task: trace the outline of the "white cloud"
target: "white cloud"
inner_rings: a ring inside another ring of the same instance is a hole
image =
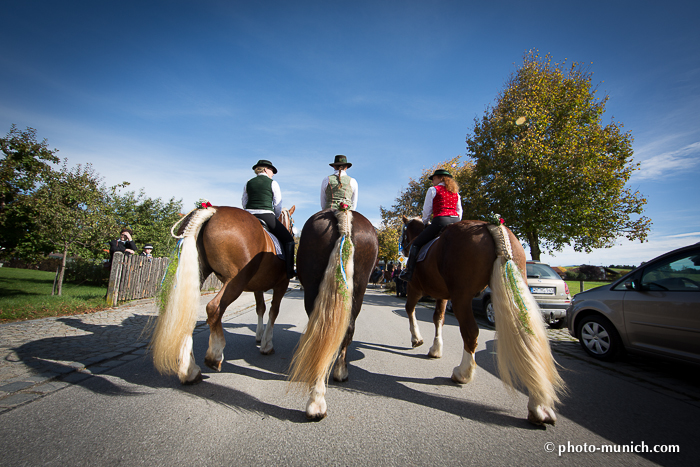
[[[653,156],[641,162],[640,170],[633,175],[633,179],[637,180],[654,179],[658,179],[670,175],[674,175],[681,171],[687,171],[695,167],[700,164],[700,142],[696,142],[675,151],[668,152]]]
[[[594,250],[589,254],[576,252],[570,247],[565,248],[562,252],[556,252],[552,255],[542,254],[540,260],[554,266],[564,266],[588,264],[600,266],[619,265],[639,265],[667,252],[696,243],[700,241],[700,232],[691,232],[683,234],[651,237],[644,244],[637,241],[632,242],[622,238],[611,248]],[[525,253],[530,257],[528,249]]]

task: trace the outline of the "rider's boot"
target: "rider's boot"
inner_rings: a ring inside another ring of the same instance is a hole
[[[399,274],[399,279],[406,281],[411,281],[417,260],[418,256],[418,247],[412,244],[409,251],[409,255],[406,268]]]
[[[295,242],[289,242],[284,245],[285,250],[285,254],[286,270],[288,279],[292,279],[296,276],[296,272],[294,269],[294,264]]]

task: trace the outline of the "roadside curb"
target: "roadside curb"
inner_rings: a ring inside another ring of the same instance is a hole
[[[6,412],[74,384],[80,383],[94,376],[100,375],[131,361],[148,356],[148,343],[144,331],[156,315],[153,299],[144,299],[94,313],[53,318],[45,318],[17,323],[8,323],[0,328],[0,336],[12,334],[13,339],[3,339],[10,345],[3,345],[0,350],[3,354],[0,364],[0,413]],[[55,344],[77,338],[93,338],[92,348],[85,349],[83,354],[72,360],[60,360],[47,357],[51,352],[49,345],[39,345],[43,339]],[[248,292],[227,309],[223,321],[227,322],[245,313],[256,310],[253,292]],[[67,321],[71,322],[71,326],[84,325],[86,329],[79,330],[72,329],[73,333],[61,335],[57,328]],[[196,335],[209,329],[206,319],[198,319],[192,334]],[[200,302],[200,318],[206,304],[214,293],[203,293]],[[91,333],[92,329],[102,330],[108,328],[104,338]],[[287,293],[299,288],[298,282],[290,283]],[[266,294],[264,303],[269,304],[272,299],[271,294]],[[95,350],[99,346],[104,346],[104,351]],[[130,319],[136,322],[125,325]],[[32,334],[32,338],[28,339],[25,334]],[[38,350],[34,355],[31,350]]]

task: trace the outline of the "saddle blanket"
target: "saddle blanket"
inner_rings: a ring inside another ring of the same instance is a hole
[[[281,259],[285,260],[285,256],[280,244],[279,240],[266,229],[264,229],[265,232],[273,242],[275,249],[276,256],[277,256]]]
[[[432,244],[440,237],[438,236],[423,246],[419,252],[417,261],[419,262],[424,260]]]

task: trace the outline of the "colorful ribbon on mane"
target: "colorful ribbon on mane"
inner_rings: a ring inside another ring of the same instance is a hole
[[[341,239],[340,246],[340,250],[341,254],[339,255],[340,263],[340,268],[343,280],[344,280],[346,286],[347,288],[347,277],[345,269],[343,262],[343,254],[342,254],[346,236],[344,234]]]

